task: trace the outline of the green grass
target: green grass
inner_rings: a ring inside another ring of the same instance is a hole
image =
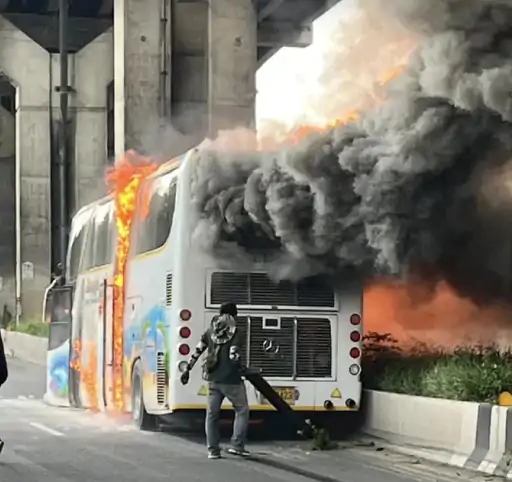
[[[31,335],[42,337],[48,337],[49,329],[49,325],[37,320],[29,319],[21,319],[19,325],[15,327],[14,319],[10,324],[8,330],[15,331]]]
[[[501,352],[493,346],[483,346],[471,348],[461,348],[449,353],[419,345],[405,352],[399,348],[389,334],[383,335],[372,333],[365,337],[365,356],[363,364],[363,381],[366,388],[404,394],[465,401],[496,403],[501,392],[512,391],[512,352]]]

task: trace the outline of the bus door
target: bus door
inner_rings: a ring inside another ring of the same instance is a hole
[[[72,392],[70,383],[71,341],[73,286],[56,286],[47,292],[45,303],[45,312],[44,316],[49,318],[50,323],[49,330],[47,360],[46,393],[45,398],[49,404],[60,406],[69,406]]]
[[[114,295],[113,284],[106,279],[103,282],[103,290],[101,307],[102,323],[102,340],[103,344],[102,349],[102,398],[105,409],[114,406],[114,339],[113,335],[114,325],[113,319],[114,309]]]

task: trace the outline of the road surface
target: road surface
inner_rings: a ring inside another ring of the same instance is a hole
[[[375,482],[417,482],[489,481],[489,478],[441,466],[424,463],[412,458],[356,443],[345,444],[341,450],[319,453],[307,451],[307,447],[285,442],[260,442],[250,446],[256,460],[242,460],[232,457],[221,460],[207,460],[202,437],[182,437],[165,433],[142,433],[134,429],[127,419],[82,411],[49,407],[40,402],[44,387],[44,371],[39,367],[10,359],[10,381],[0,391],[0,434],[7,444],[0,458],[0,481],[5,482],[158,482],[162,481],[193,482],[223,482],[230,481],[265,482]]]

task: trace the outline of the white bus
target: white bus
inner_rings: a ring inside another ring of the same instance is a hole
[[[192,371],[189,385],[181,386],[180,377],[193,348],[222,303],[228,301],[236,303],[239,311],[238,324],[245,340],[243,351],[244,364],[260,369],[268,381],[295,410],[311,412],[358,411],[361,402],[362,284],[353,278],[339,281],[334,285],[323,278],[311,278],[295,284],[289,282],[273,283],[259,265],[243,271],[221,269],[218,261],[197,246],[192,235],[199,216],[191,202],[191,174],[197,159],[197,150],[192,150],[177,160],[168,162],[142,182],[131,232],[130,247],[124,281],[123,352],[123,399],[125,410],[131,412],[136,423],[142,429],[152,428],[157,417],[182,412],[200,412],[206,409],[207,387],[199,367]],[[53,342],[53,325],[63,323],[53,311],[50,339],[48,401],[58,402],[52,387],[53,347],[81,346],[80,374],[68,377],[71,405],[108,409],[113,403],[112,347],[115,343],[112,334],[112,310],[102,300],[112,303],[111,285],[114,272],[115,214],[112,199],[106,199],[81,209],[73,221],[65,288],[59,288],[65,293],[74,292],[71,314],[71,341],[66,345]],[[248,383],[248,397],[252,413],[264,413],[275,409]],[[108,235],[100,240],[100,229],[94,230],[105,219],[109,220]],[[99,260],[89,254],[98,244],[108,248]],[[75,249],[80,251],[78,267],[72,269]],[[72,354],[70,374],[74,372],[76,354]],[[85,231],[84,240],[77,234],[81,225]],[[229,411],[230,405],[227,401],[223,408]],[[77,387],[70,388],[75,378]]]

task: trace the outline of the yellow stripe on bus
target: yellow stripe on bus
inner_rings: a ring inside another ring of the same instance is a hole
[[[295,411],[305,411],[328,412],[354,412],[358,411],[358,408],[349,408],[345,406],[334,407],[331,409],[327,409],[322,406],[294,406],[293,409]],[[174,411],[179,410],[205,410],[208,406],[205,404],[181,404],[170,407],[170,410]],[[267,405],[250,405],[250,410],[255,411],[277,411],[274,407]],[[223,410],[233,410],[232,406],[227,407],[222,407]]]

